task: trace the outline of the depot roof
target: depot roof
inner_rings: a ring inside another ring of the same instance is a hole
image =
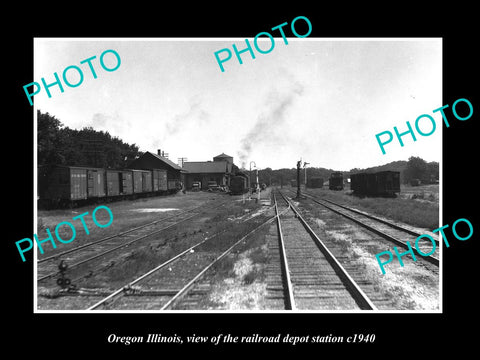
[[[190,173],[227,173],[227,161],[216,161],[214,162],[208,161],[206,162],[187,162],[183,163],[183,169],[188,171]]]
[[[129,168],[136,169],[150,169],[154,168],[165,169],[169,170],[170,169],[177,171],[183,172],[184,170],[176,164],[171,161],[167,158],[154,153],[149,152],[147,151],[138,158],[133,161],[129,164]]]

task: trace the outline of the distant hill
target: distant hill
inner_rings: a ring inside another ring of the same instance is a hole
[[[381,171],[400,171],[400,182],[404,183],[409,181],[413,178],[421,179],[424,182],[432,181],[439,178],[439,168],[437,162],[427,162],[420,158],[416,157],[412,157],[407,161],[403,160],[395,161],[382,165],[366,168],[354,168],[349,171],[342,171],[344,178],[348,178],[352,173],[366,172],[371,173]],[[274,170],[267,168],[259,171],[259,182],[269,184],[289,184],[290,180],[296,179],[296,168]],[[309,168],[307,170],[307,178],[319,177],[327,181],[331,173],[338,170],[319,168]],[[304,183],[305,170],[302,169],[300,175],[300,181]]]
[[[382,165],[367,168],[363,169],[356,168],[352,169],[348,172],[348,176],[351,174],[362,172],[372,173],[380,171],[399,171],[400,173],[400,182],[404,184],[404,172],[407,168],[408,161],[400,160],[399,161],[395,161]]]
[[[398,171],[403,172],[407,167],[408,162],[403,160],[398,160],[400,161],[395,161],[382,165],[361,169],[355,168],[350,170],[349,173],[362,172],[366,172],[370,173],[380,171]]]
[[[439,163],[434,161],[430,162],[427,162],[421,158],[412,156],[406,161],[395,161],[384,165],[372,167],[364,169],[351,169],[349,173],[350,174],[358,172],[368,172],[368,173],[380,171],[400,171],[400,183],[411,183],[415,178],[425,184],[432,183],[438,183],[439,177]]]

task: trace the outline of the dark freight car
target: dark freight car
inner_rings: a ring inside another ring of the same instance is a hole
[[[230,194],[235,195],[242,194],[248,192],[248,181],[247,177],[237,175],[230,178],[230,184],[229,188]]]
[[[355,194],[371,196],[395,196],[395,194],[400,192],[400,172],[396,171],[380,171],[382,172],[370,173],[359,173],[351,175],[351,188]]]
[[[38,169],[38,195],[40,203],[49,206],[61,205],[84,201],[90,199],[105,197],[105,172],[103,169],[71,166],[40,166]]]
[[[323,178],[313,177],[307,179],[307,187],[310,188],[322,188],[323,186],[323,182],[324,182]]]
[[[329,189],[332,190],[343,190],[344,186],[343,179],[343,174],[340,172],[332,172],[329,179]]]
[[[50,200],[53,202],[58,202],[64,200],[82,200],[87,199],[87,169],[79,167],[59,166],[50,167],[44,166],[38,168],[38,195],[40,200]]]

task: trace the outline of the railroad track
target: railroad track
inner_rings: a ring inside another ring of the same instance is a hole
[[[279,289],[283,288],[285,308],[291,310],[378,310],[373,302],[344,268],[339,261],[325,245],[306,222],[292,203],[282,193],[283,204],[274,199],[275,204],[278,235],[278,246],[270,245],[271,250],[277,248],[279,256],[272,257],[272,265],[267,271],[267,283],[268,299],[279,299]],[[281,275],[274,272],[275,268],[280,269]],[[275,264],[277,258],[279,264]]]
[[[76,279],[68,279],[68,283],[63,284],[67,286],[71,283],[83,278],[89,277],[96,273],[109,268],[115,264],[119,259],[112,258],[111,256],[124,257],[129,255],[125,253],[118,255],[119,251],[133,244],[157,235],[182,223],[194,217],[204,213],[205,205],[201,205],[155,221],[94,241],[79,246],[38,260],[37,263],[37,282],[41,283],[58,276],[57,280],[57,284],[62,285],[61,283],[65,281],[65,276],[75,275]],[[221,206],[226,202],[222,202],[212,207],[215,208]],[[82,267],[88,266],[88,270],[82,273]],[[63,265],[63,271],[60,269]]]
[[[344,217],[373,232],[385,239],[403,248],[408,249],[407,240],[411,245],[415,252],[416,250],[413,245],[417,237],[421,236],[422,234],[389,221],[360,211],[325,199],[320,199],[309,194],[303,193],[302,195],[314,202]],[[438,257],[433,255],[425,256],[419,254],[417,258],[420,258],[433,264],[434,265],[439,266],[439,261]],[[425,247],[425,242],[420,243],[425,248],[421,249],[423,253],[429,253],[432,248],[430,243]],[[438,248],[439,244],[438,240],[435,239],[435,234],[430,234],[435,241],[435,247]]]
[[[199,284],[199,280],[214,266],[226,256],[237,246],[262,227],[274,221],[276,217],[272,217],[254,227],[241,237],[228,242],[222,241],[221,236],[231,230],[226,228],[220,232],[210,236],[133,280],[89,307],[87,310],[168,310],[180,303],[187,297],[196,296],[199,300],[209,289],[208,285]],[[219,248],[208,246],[212,240],[223,245]],[[246,222],[257,220],[253,218]],[[192,307],[191,300],[188,305]]]

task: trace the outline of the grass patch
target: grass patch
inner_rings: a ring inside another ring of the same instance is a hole
[[[382,198],[378,199],[371,198],[359,199],[353,198],[350,203],[367,211],[412,225],[432,229],[438,228],[439,218],[439,208],[438,204],[415,201],[406,199],[386,199]]]
[[[129,255],[125,259],[120,266],[114,266],[109,270],[107,274],[109,281],[114,282],[120,282],[123,284],[125,280],[133,277],[140,273],[144,273],[157,266],[161,263],[156,252],[149,249],[135,250]],[[164,253],[168,259],[169,254],[173,254],[174,250],[170,248]]]
[[[439,206],[438,202],[426,201],[418,201],[422,193],[418,192],[416,199],[399,197],[397,198],[370,198],[368,197],[362,198],[347,194],[343,192],[335,192],[322,189],[316,190],[308,190],[311,194],[368,212],[394,220],[400,221],[413,226],[431,229],[436,229],[439,225]],[[430,193],[424,193],[423,197],[427,199],[435,197]]]
[[[211,285],[211,291],[201,301],[200,307],[206,309],[259,309],[263,307],[263,300],[266,287],[264,270],[268,260],[268,248],[265,243],[265,237],[269,230],[269,225],[265,225],[250,235],[240,243],[225,257],[214,265],[208,279]],[[258,226],[266,220],[266,215],[262,214],[246,222],[240,219],[236,221],[230,221],[230,226],[226,235],[231,237],[232,244]]]

